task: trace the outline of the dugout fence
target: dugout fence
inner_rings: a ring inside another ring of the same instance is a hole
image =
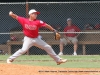
[[[38,15],[38,19],[39,19],[49,24],[60,32],[62,36],[60,37],[63,38],[64,31],[63,33],[63,31],[67,24],[66,23],[67,18],[71,18],[74,24],[80,28],[81,30],[79,37],[78,36],[79,43],[77,51],[77,54],[80,55],[86,54],[87,55],[99,55],[100,53],[100,31],[99,27],[100,19],[100,1],[84,1],[80,2],[26,2],[8,3],[9,2],[4,3],[0,3],[0,25],[0,53],[3,54],[12,54],[20,48],[22,47],[23,39],[23,34],[21,31],[22,29],[20,25],[17,21],[8,16],[9,11],[13,11],[15,13],[20,16],[27,17],[28,19],[28,11],[31,9],[35,9],[41,13],[42,14]],[[59,53],[59,41],[55,41],[53,35],[54,34],[47,29],[43,28],[41,28],[39,32],[40,32],[40,35],[42,35],[42,39],[52,46],[52,47],[57,54]],[[31,47],[29,50],[29,52],[25,54],[36,55],[44,55],[48,54],[44,51],[36,47]],[[65,46],[63,51],[64,55],[72,55],[73,51],[73,44],[69,44]],[[92,27],[88,27],[89,24]],[[78,33],[77,31],[76,33]],[[91,29],[88,29],[89,28]]]

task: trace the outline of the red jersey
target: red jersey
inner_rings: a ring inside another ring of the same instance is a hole
[[[80,32],[80,30],[77,26],[73,25],[69,26],[66,26],[64,30],[64,32]],[[78,35],[75,33],[65,33],[65,35],[69,37],[74,37]]]
[[[32,21],[31,20],[30,22],[28,18],[20,17],[18,15],[18,21],[22,26],[24,35],[32,38],[37,38],[39,34],[38,32],[40,27],[47,25],[46,24],[45,22],[44,24],[44,22],[40,20],[36,20],[36,19]]]

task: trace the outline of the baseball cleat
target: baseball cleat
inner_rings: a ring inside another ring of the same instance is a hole
[[[11,59],[7,59],[7,63],[9,64],[13,62],[13,60]]]
[[[59,64],[63,63],[67,62],[67,59],[60,59],[60,61],[56,63],[58,64],[56,65],[61,65]]]

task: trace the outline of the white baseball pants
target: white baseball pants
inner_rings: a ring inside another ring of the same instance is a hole
[[[40,38],[39,37],[37,38],[31,38],[26,36],[25,35],[24,40],[22,48],[17,51],[11,56],[8,58],[14,60],[15,59],[21,55],[25,53],[29,50],[30,47],[35,46],[44,50],[57,62],[61,59],[53,50],[50,45],[49,45]]]

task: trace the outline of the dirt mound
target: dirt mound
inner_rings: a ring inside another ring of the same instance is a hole
[[[100,74],[100,70],[98,67],[97,69],[95,68],[91,69],[93,68],[89,69],[91,68],[59,68],[51,67],[37,66],[32,66],[24,65],[10,64],[0,64],[0,75],[99,75]]]

